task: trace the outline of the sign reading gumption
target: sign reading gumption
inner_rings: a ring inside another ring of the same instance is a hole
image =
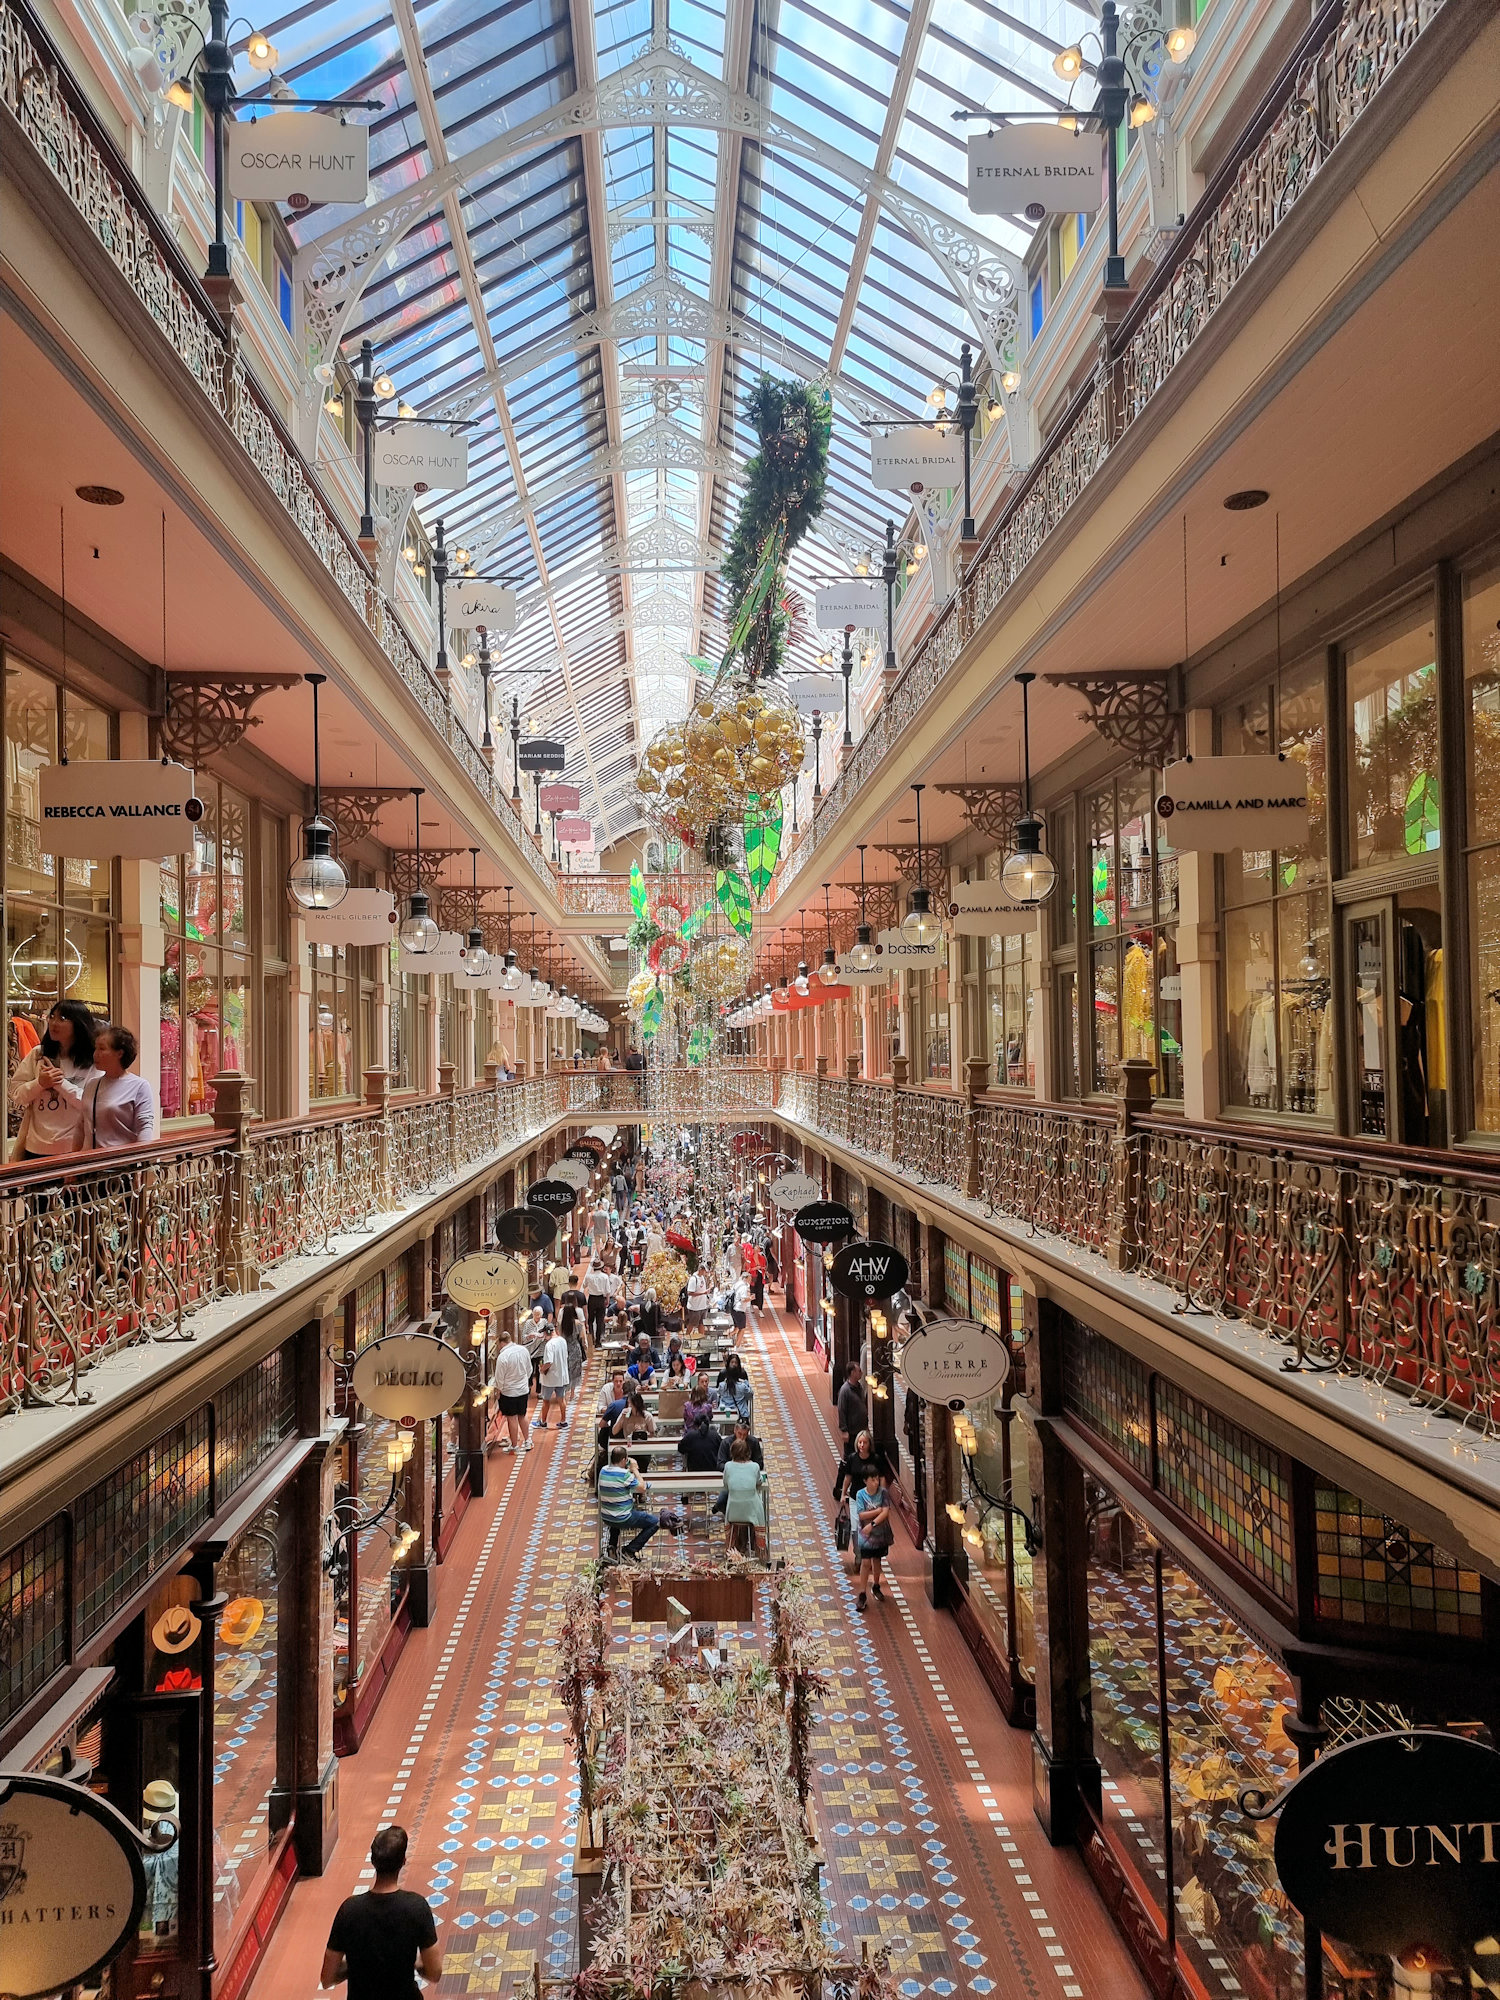
[[[799,1209],[794,1218],[794,1228],[805,1243],[825,1243],[841,1241],[858,1233],[853,1213],[846,1205],[830,1201],[815,1200]]]
[[[915,1331],[901,1348],[897,1365],[908,1388],[925,1401],[943,1404],[951,1410],[961,1411],[967,1404],[1002,1389],[1010,1371],[1010,1353],[1002,1337],[979,1322],[967,1319],[937,1318]]]
[[[457,1351],[435,1336],[421,1333],[391,1336],[372,1343],[357,1356],[350,1373],[350,1385],[357,1399],[377,1416],[393,1421],[424,1421],[451,1409],[465,1390],[467,1379],[464,1363]]]
[[[815,626],[820,631],[841,632],[849,628],[874,628],[883,621],[883,593],[878,585],[860,578],[817,589],[815,599]]]
[[[888,1300],[905,1287],[909,1274],[908,1261],[893,1245],[877,1241],[857,1241],[847,1245],[835,1255],[829,1274],[829,1281],[835,1291],[854,1301],[869,1302]]]
[[[460,581],[447,584],[444,594],[444,613],[447,626],[467,630],[483,626],[488,634],[509,633],[515,629],[517,621],[517,595],[512,588],[481,580]]]
[[[954,487],[961,483],[963,460],[961,435],[955,430],[946,434],[923,426],[907,426],[887,433],[871,432],[871,460],[872,482],[877,489],[907,492]]]
[[[468,445],[465,435],[418,422],[402,422],[374,432],[373,477],[380,484],[397,488],[463,490],[468,485]]]
[[[100,761],[44,766],[39,773],[40,841],[44,853],[71,858],[107,859],[113,857],[152,859],[193,852],[195,829],[204,816],[204,804],[194,796],[194,773],[183,765],[156,760]]]
[[[1029,122],[990,132],[971,134],[968,141],[968,204],[975,213],[1022,215],[1033,222],[1054,214],[1094,213],[1103,206],[1103,149],[1098,135],[1075,134],[1060,126]]]
[[[1311,1927],[1362,1952],[1394,1957],[1422,1945],[1462,1964],[1478,1941],[1500,1934],[1500,1753],[1449,1731],[1423,1731],[1365,1737],[1315,1760],[1291,1786],[1280,1806],[1274,1845],[1275,1866],[1287,1896]]]
[[[472,1311],[499,1311],[515,1303],[527,1290],[526,1268],[514,1258],[494,1253],[473,1253],[453,1263],[444,1277],[443,1284],[449,1300]]]
[[[329,911],[302,910],[297,913],[304,919],[306,940],[310,944],[326,947],[386,945],[396,936],[399,921],[395,897],[389,890],[367,889],[349,889],[343,901]]]
[[[998,882],[983,882],[953,885],[948,913],[956,935],[964,936],[1016,935],[1037,930],[1039,913],[1037,908],[1017,905]]]
[[[0,1774],[0,1991],[16,2000],[37,2000],[87,1981],[111,1962],[138,1927],[146,1896],[145,1872],[134,1830],[115,1809],[81,1785],[33,1774]]]
[[[1305,845],[1310,837],[1306,766],[1298,759],[1269,756],[1206,756],[1178,761],[1166,767],[1155,808],[1164,838],[1175,852],[1224,852],[1242,848],[1260,850]]]
[[[228,191],[238,199],[285,203],[299,214],[315,203],[364,205],[369,191],[369,127],[347,124],[337,117],[307,112],[289,112],[230,124],[227,146]]]
[[[790,1171],[771,1180],[768,1191],[772,1200],[782,1209],[795,1211],[819,1199],[822,1193],[821,1185],[817,1179],[804,1173]]]

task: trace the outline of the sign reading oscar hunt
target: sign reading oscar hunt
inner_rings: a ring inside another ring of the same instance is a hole
[[[932,427],[906,426],[887,433],[871,432],[871,460],[872,482],[877,489],[907,492],[958,486],[962,480],[962,435],[955,429],[945,434]]]
[[[1223,852],[1241,848],[1260,850],[1305,845],[1309,837],[1309,808],[1306,766],[1298,759],[1270,756],[1206,756],[1182,760],[1167,766],[1155,807],[1163,837],[1175,852]]]
[[[163,1817],[156,1837],[142,1837],[118,1810],[80,1784],[28,1773],[0,1773],[0,1992],[14,2000],[37,2000],[94,1980],[136,1933],[147,1894],[141,1850],[166,1852],[176,1841],[175,1822]]]
[[[1003,1338],[989,1327],[969,1319],[934,1318],[913,1332],[901,1348],[898,1364],[907,1387],[924,1401],[943,1404],[953,1411],[963,1410],[968,1403],[1002,1389],[1011,1369],[1010,1353]]]
[[[364,205],[369,191],[369,127],[347,124],[337,117],[307,112],[287,112],[230,124],[226,149],[229,192],[239,199],[286,203],[298,214],[316,203]]]
[[[40,842],[44,853],[73,858],[105,859],[113,857],[152,859],[191,853],[204,806],[194,795],[194,773],[181,764],[156,760],[86,760],[42,767],[39,773]]]
[[[956,934],[962,936],[1016,935],[1037,929],[1039,913],[1036,908],[1018,905],[998,882],[983,881],[952,886],[948,914]]]
[[[396,936],[399,918],[394,895],[391,891],[369,888],[351,888],[338,905],[327,911],[300,909],[297,914],[304,920],[306,941],[310,944],[329,946],[387,944]]]
[[[516,1302],[527,1291],[527,1273],[525,1267],[513,1258],[495,1253],[480,1252],[470,1254],[456,1261],[444,1276],[443,1284],[449,1300],[472,1311],[499,1311]]]
[[[810,1175],[798,1172],[787,1172],[773,1179],[769,1185],[770,1198],[780,1207],[789,1210],[797,1210],[818,1199],[823,1192],[819,1181]]]
[[[843,1296],[861,1302],[886,1300],[905,1287],[909,1274],[907,1259],[893,1246],[884,1242],[862,1240],[848,1244],[835,1255],[829,1274],[829,1283]]]
[[[413,422],[401,422],[374,432],[373,473],[377,483],[398,488],[463,490],[468,485],[468,443],[463,433],[451,433],[437,426]]]
[[[392,1421],[425,1420],[439,1415],[453,1407],[465,1389],[467,1379],[464,1362],[456,1350],[432,1334],[419,1333],[390,1336],[372,1343],[357,1356],[350,1373],[350,1385],[357,1399],[374,1414]]]
[[[845,1204],[829,1201],[815,1200],[798,1209],[794,1217],[794,1227],[804,1242],[825,1243],[840,1241],[857,1233],[857,1225],[851,1210]]]
[[[517,621],[517,596],[514,589],[484,580],[460,580],[447,584],[444,594],[444,614],[448,626],[466,630],[484,627],[488,634],[509,633],[515,629]]]
[[[1103,151],[1098,134],[1077,134],[1055,124],[1029,122],[969,136],[967,151],[970,209],[981,214],[1018,214],[1036,222],[1049,215],[1095,213],[1103,206]]]
[[[1419,1945],[1463,1963],[1479,1940],[1500,1935],[1500,1753],[1448,1730],[1367,1736],[1319,1758],[1301,1774],[1281,1800],[1274,1844],[1275,1865],[1284,1890],[1309,1927],[1368,1954],[1395,1957]]]

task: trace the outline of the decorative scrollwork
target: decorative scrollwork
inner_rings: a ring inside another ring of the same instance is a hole
[[[303,677],[297,674],[246,675],[226,677],[210,672],[170,673],[167,678],[167,711],[159,725],[163,748],[174,758],[194,769],[242,740],[248,728],[261,720],[250,712],[256,702],[273,689],[301,686]]]
[[[915,843],[877,844],[877,850],[893,857],[901,880],[909,884],[925,883],[934,896],[946,898],[949,886],[949,874],[942,847],[924,843],[920,851]]]
[[[992,783],[964,783],[938,784],[933,788],[938,792],[956,796],[961,800],[968,823],[978,833],[999,843],[1008,843],[1023,808],[1023,792],[1020,784]]]
[[[341,844],[346,847],[375,835],[377,818],[383,806],[393,800],[410,798],[410,788],[396,787],[322,787],[324,814],[337,829]]]
[[[1105,740],[1146,765],[1158,765],[1176,744],[1178,715],[1173,705],[1171,679],[1167,672],[1152,670],[1121,670],[1078,675],[1047,674],[1049,684],[1068,687],[1082,694],[1090,706],[1081,719],[1091,723]]]

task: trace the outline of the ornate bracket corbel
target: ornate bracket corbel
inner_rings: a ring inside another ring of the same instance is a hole
[[[1104,739],[1144,763],[1159,764],[1176,748],[1181,705],[1177,670],[1118,670],[1075,675],[1046,674],[1048,684],[1068,687],[1082,694],[1090,706],[1079,719],[1090,722]]]
[[[1023,806],[1022,788],[1017,784],[997,782],[936,784],[934,791],[960,798],[968,824],[978,834],[1002,844],[1009,842]]]
[[[348,846],[374,835],[377,817],[383,805],[396,799],[409,800],[412,793],[408,787],[332,787],[325,785],[322,789],[322,799],[325,816],[332,821],[338,832],[341,845]]]
[[[160,727],[161,743],[167,754],[192,768],[241,742],[248,728],[261,720],[249,712],[263,695],[276,689],[302,686],[302,674],[268,674],[224,676],[212,671],[187,671],[166,676],[166,704]]]
[[[419,886],[416,869],[417,856],[413,850],[391,849],[389,856],[391,883],[398,895],[409,895]],[[467,856],[468,850],[460,848],[440,849],[423,846],[420,856],[423,881],[432,889],[434,877],[451,858],[461,855]]]
[[[926,844],[919,850],[915,843],[877,844],[877,850],[893,856],[901,881],[914,885],[923,880],[934,896],[946,897],[949,886],[948,870],[941,848]]]

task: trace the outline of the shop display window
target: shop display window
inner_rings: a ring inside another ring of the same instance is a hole
[[[359,1003],[358,963],[363,954],[359,948],[315,944],[308,947],[310,972],[309,1047],[309,1095],[314,1101],[350,1097],[358,1093],[359,1081],[356,1023]]]
[[[1290,1480],[1284,1458],[1163,1378],[1154,1383],[1158,1489],[1259,1582],[1285,1602],[1294,1601]]]
[[[1119,1089],[1122,1061],[1146,1058],[1156,1067],[1155,1092],[1165,1098],[1181,1098],[1181,978],[1176,959],[1177,864],[1155,822],[1155,779],[1148,772],[1128,772],[1084,798],[1090,916],[1088,968],[1092,1005],[1086,1048],[1089,1064],[1088,1087],[1097,1093]]]
[[[190,855],[170,857],[160,863],[160,918],[166,935],[165,958],[160,977],[161,1027],[161,1112],[164,1119],[210,1114],[215,1100],[209,1079],[222,1071],[250,1069],[252,966],[247,873],[251,825],[251,802],[209,775],[199,774],[198,789],[206,811],[194,830],[194,847]]]
[[[960,1245],[945,1237],[944,1244],[944,1289],[945,1309],[952,1316],[961,1318],[970,1316],[970,1285],[968,1252]]]
[[[1345,714],[1348,767],[1350,862],[1355,868],[1386,867],[1427,855],[1441,845],[1442,805],[1439,779],[1437,674],[1434,611],[1430,595],[1383,624],[1344,652]]]
[[[1467,715],[1468,825],[1467,865],[1473,1029],[1474,1127],[1484,1133],[1500,1132],[1500,968],[1500,562],[1465,578],[1462,632]]]
[[[390,1024],[389,1066],[391,1089],[424,1093],[431,1088],[428,1056],[431,975],[417,975],[401,970],[398,945],[392,944],[389,972]]]
[[[379,1521],[353,1537],[352,1562],[335,1572],[334,1694],[336,1706],[348,1700],[351,1688],[364,1676],[383,1646],[405,1591],[405,1573],[393,1560],[392,1540],[409,1517],[406,1475],[401,1476],[396,1506]],[[390,1446],[400,1435],[402,1426],[364,1411],[362,1428],[356,1444],[346,1444],[336,1497],[341,1504],[341,1520],[367,1519],[379,1513],[391,1495]]]
[[[998,1395],[974,1400],[954,1423],[960,1448],[962,1536],[969,1563],[967,1582],[969,1601],[1001,1657],[1013,1660],[1027,1679],[1034,1681],[1036,1656],[1032,1555],[1022,1517],[1033,1518],[1027,1452],[1011,1411],[1011,1384]]]
[[[252,1917],[264,1891],[286,1827],[274,1794],[278,1776],[278,1671],[281,1553],[287,1537],[279,1502],[272,1502],[257,1515],[226,1555],[217,1572],[218,1589],[229,1599],[218,1618],[212,1651],[215,1745],[213,1775],[214,1829],[213,1934],[215,1950],[222,1962]]]
[[[992,1077],[996,1087],[1035,1089],[1035,1051],[1033,1039],[1033,993],[1036,982],[1036,936],[1032,934],[991,936],[985,941],[986,1036],[984,1046],[993,1066]]]

